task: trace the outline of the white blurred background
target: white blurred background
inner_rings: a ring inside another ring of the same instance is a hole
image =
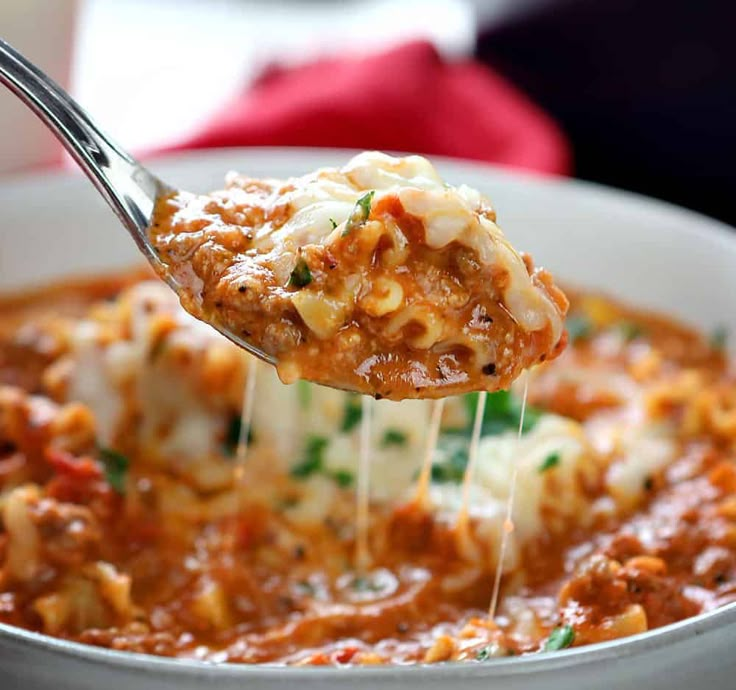
[[[147,151],[170,144],[198,129],[220,107],[269,63],[295,64],[320,56],[382,48],[414,38],[430,39],[447,58],[472,54],[480,21],[485,27],[542,0],[275,0],[0,0],[0,29],[3,37],[68,88],[117,141],[135,151]],[[0,131],[14,133],[0,139],[0,172],[17,171],[59,162],[61,153],[55,141],[11,95],[0,90]]]

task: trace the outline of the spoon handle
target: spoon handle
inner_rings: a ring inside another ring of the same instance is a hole
[[[61,87],[4,41],[0,40],[0,81],[26,103],[57,137],[80,166],[123,223],[147,258],[157,260],[145,236],[156,198],[169,189],[111,140],[94,122],[90,117]]]

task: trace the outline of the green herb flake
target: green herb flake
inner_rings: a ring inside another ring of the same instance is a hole
[[[242,424],[242,415],[239,413],[231,416],[226,427],[225,434],[222,444],[222,450],[223,454],[229,457],[233,457],[237,454],[237,449],[240,439]],[[253,442],[253,431],[251,427],[248,431],[247,446]]]
[[[312,282],[312,274],[305,260],[301,257],[299,257],[288,282],[289,287],[303,288]]]
[[[566,320],[566,327],[568,334],[568,339],[571,344],[581,340],[585,340],[591,337],[594,331],[593,324],[587,316],[580,314],[569,316]]]
[[[729,333],[727,328],[722,325],[716,327],[711,334],[709,341],[710,347],[715,350],[722,351],[726,349],[728,342]]]
[[[538,470],[539,473],[543,473],[559,465],[560,459],[561,461],[561,456],[559,452],[553,452],[548,454],[539,466]]]
[[[337,228],[338,227],[338,223],[332,218],[329,218],[329,221],[333,230]]]
[[[115,450],[109,448],[99,447],[99,456],[104,466],[104,473],[107,481],[114,491],[121,495],[125,494],[125,485],[127,473],[129,466],[129,460],[126,456]]]
[[[302,380],[297,380],[297,394],[299,403],[302,408],[306,409],[310,407],[312,396],[312,386],[308,381]]]
[[[362,407],[359,395],[351,395],[348,399],[345,404],[340,430],[346,433],[351,431],[359,424],[362,419]]]
[[[373,190],[368,192],[358,199],[356,206],[361,209],[363,221],[369,217],[371,209],[372,201],[375,194],[375,190]]]
[[[387,428],[384,434],[381,443],[382,447],[397,446],[403,446],[407,444],[407,435],[401,430],[393,428]]]
[[[300,479],[306,478],[322,470],[323,466],[323,453],[329,442],[326,437],[313,435],[307,438],[300,462],[292,468],[290,473],[292,477]]]
[[[509,390],[501,390],[487,395],[481,432],[482,436],[497,435],[505,432],[518,430],[521,413],[522,401]],[[522,427],[522,433],[526,433],[534,427],[542,415],[544,411],[527,404]],[[476,407],[478,403],[478,393],[472,393],[464,396],[468,420],[464,433],[470,435]]]
[[[356,228],[363,224],[369,218],[371,209],[372,201],[376,190],[372,190],[360,197],[357,201],[346,223],[342,233],[343,237],[348,235]]]
[[[344,470],[336,470],[330,473],[331,478],[337,483],[339,487],[343,488],[347,488],[353,485],[354,479],[354,475],[350,471]]]
[[[483,662],[488,660],[491,656],[491,650],[489,645],[478,650],[475,657],[476,661]]]
[[[574,629],[569,625],[565,625],[554,628],[551,633],[544,646],[544,651],[558,651],[569,647],[573,644],[575,637]]]
[[[462,396],[466,411],[466,422],[464,426],[450,429],[444,429],[438,441],[431,472],[432,481],[436,483],[458,482],[462,481],[468,460],[468,449],[478,397],[477,392]],[[481,436],[489,436],[510,432],[517,433],[519,426],[522,403],[520,399],[509,391],[499,391],[487,395],[481,430]],[[527,433],[535,426],[545,412],[527,404],[522,427],[522,433]]]
[[[432,481],[436,483],[459,483],[463,478],[468,460],[468,440],[459,436],[447,434],[439,438],[431,474]]]
[[[640,325],[630,321],[621,321],[615,326],[620,335],[625,342],[630,342],[642,336],[644,332],[643,328]]]

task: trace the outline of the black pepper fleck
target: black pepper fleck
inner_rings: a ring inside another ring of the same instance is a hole
[[[495,375],[496,371],[496,367],[495,363],[489,363],[482,367],[482,373],[485,375]]]
[[[247,292],[246,291],[247,287],[242,285],[238,287],[238,291],[241,293]]]

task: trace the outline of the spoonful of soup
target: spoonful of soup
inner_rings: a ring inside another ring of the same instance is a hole
[[[29,104],[61,140],[117,214],[157,273],[177,292],[184,308],[253,354],[275,366],[284,383],[300,379],[389,399],[436,398],[477,390],[493,391],[508,387],[524,368],[559,355],[567,341],[563,326],[568,301],[547,272],[535,268],[531,259],[515,250],[495,223],[495,214],[489,202],[475,189],[447,185],[428,161],[418,155],[398,158],[375,152],[360,153],[340,168],[328,168],[282,181],[229,174],[224,190],[202,195],[171,189],[113,143],[66,93],[9,46],[0,41],[0,79]]]

